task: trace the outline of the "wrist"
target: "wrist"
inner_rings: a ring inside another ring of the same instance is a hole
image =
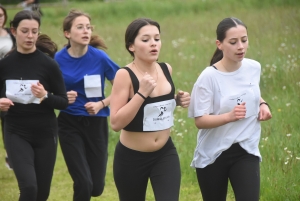
[[[264,102],[260,102],[259,106],[263,105],[267,105],[270,110],[271,110],[271,108],[269,104],[267,102],[263,101]]]
[[[106,106],[103,100],[101,100],[101,102],[104,109]]]

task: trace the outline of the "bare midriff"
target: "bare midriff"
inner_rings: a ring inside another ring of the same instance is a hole
[[[160,149],[165,145],[169,138],[170,134],[170,128],[165,130],[153,132],[133,132],[122,130],[120,136],[120,142],[125,146],[133,150],[144,152],[152,152],[156,151]]]

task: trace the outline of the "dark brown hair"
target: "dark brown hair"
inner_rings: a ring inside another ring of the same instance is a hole
[[[57,51],[57,45],[52,41],[50,37],[45,34],[40,34],[37,39],[36,44],[35,43],[36,48],[43,52],[52,58],[54,58],[54,56]],[[39,28],[41,23],[40,16],[37,12],[33,11],[26,10],[22,10],[15,15],[13,20],[10,23],[10,27],[16,30],[22,20],[26,20],[26,19],[30,20],[34,20],[38,22]],[[11,51],[6,55],[8,55],[13,51]]]
[[[145,26],[148,25],[152,25],[157,27],[160,33],[160,26],[157,22],[152,20],[148,18],[138,18],[131,22],[128,26],[125,33],[125,46],[127,50],[130,54],[133,58],[134,57],[134,53],[129,50],[130,45],[132,45],[133,44],[135,39],[138,34],[140,29]]]
[[[233,27],[237,27],[239,25],[243,26],[247,29],[246,25],[240,20],[236,18],[232,17],[228,18],[226,18],[221,21],[218,25],[216,30],[217,40],[219,40],[221,43],[226,37],[226,33],[229,29]],[[216,49],[212,58],[210,62],[210,65],[212,65],[219,61],[223,58],[223,52],[217,48]]]

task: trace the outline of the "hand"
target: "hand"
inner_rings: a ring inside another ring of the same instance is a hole
[[[97,102],[89,102],[84,105],[84,106],[89,114],[92,115],[96,115],[100,110],[101,109],[103,108],[103,103],[102,105],[101,101]]]
[[[73,104],[76,100],[77,94],[77,92],[72,90],[67,92],[68,102],[69,104]]]
[[[3,111],[8,111],[11,105],[12,107],[14,105],[12,101],[10,99],[6,98],[0,98],[0,110]]]
[[[239,105],[236,105],[232,111],[228,113],[229,117],[229,122],[231,122],[239,120],[245,118],[246,114],[246,105],[245,107],[246,103],[244,102]]]
[[[187,92],[182,91],[180,90],[176,96],[176,104],[184,108],[187,108],[189,106],[190,102],[190,94]]]
[[[33,84],[31,85],[31,89],[32,93],[35,97],[40,98],[44,97],[47,93],[47,92],[44,88],[42,84],[39,82],[37,84]]]
[[[142,79],[140,80],[139,85],[139,90],[137,90],[147,98],[152,92],[157,85],[157,84],[153,77],[146,72]]]
[[[270,108],[269,109],[268,105],[264,104],[261,104],[260,107],[259,115],[258,116],[258,120],[261,121],[266,121],[272,118],[272,113],[271,115]]]

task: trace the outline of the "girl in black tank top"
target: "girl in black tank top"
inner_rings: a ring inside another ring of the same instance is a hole
[[[180,179],[180,167],[179,158],[175,147],[169,135],[171,127],[173,126],[173,112],[177,105],[188,108],[190,97],[189,93],[181,91],[175,96],[175,87],[171,77],[172,68],[169,64],[157,62],[161,45],[160,36],[160,27],[158,23],[150,19],[141,18],[133,21],[128,27],[125,34],[125,45],[127,50],[134,58],[132,62],[122,69],[118,71],[114,80],[111,96],[111,116],[110,120],[112,129],[116,131],[121,130],[120,141],[116,146],[114,160],[114,179],[119,195],[120,200],[140,201],[145,199],[148,180],[151,181],[156,201],[176,201],[179,199]]]

